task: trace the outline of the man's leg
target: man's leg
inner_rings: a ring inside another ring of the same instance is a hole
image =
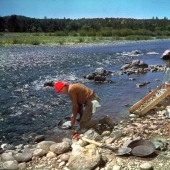
[[[83,114],[83,105],[81,104],[79,104],[78,112],[79,114],[79,118],[77,119],[78,123],[80,121]]]
[[[94,95],[94,96],[87,100],[86,102],[86,106],[84,112],[83,110],[83,114],[79,123],[81,128],[93,128],[97,127],[97,126],[99,122],[99,120],[91,120],[92,114],[93,116],[92,109],[92,100],[99,100],[98,96],[96,95]]]

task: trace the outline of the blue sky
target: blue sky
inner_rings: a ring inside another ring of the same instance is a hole
[[[117,18],[125,18],[146,19],[150,19],[153,17],[157,17],[161,19],[165,17],[170,19],[170,0],[0,0],[0,16],[13,15],[11,14],[21,15],[33,18],[45,18],[43,17],[52,18],[69,18],[73,19],[84,18],[104,18],[108,17]]]

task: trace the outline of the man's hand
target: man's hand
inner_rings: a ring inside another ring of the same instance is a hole
[[[71,127],[75,124],[76,118],[72,113],[71,118]]]

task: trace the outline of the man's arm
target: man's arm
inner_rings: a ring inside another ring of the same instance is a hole
[[[73,94],[72,95],[71,93],[70,98],[72,102],[72,110],[71,121],[71,125],[72,127],[75,123],[76,119],[79,106],[77,102],[77,95]]]

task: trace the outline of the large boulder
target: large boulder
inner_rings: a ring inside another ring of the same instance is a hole
[[[73,147],[73,149],[68,162],[68,168],[74,170],[90,170],[94,169],[99,165],[102,163],[102,158],[98,150],[95,145],[90,144],[85,147],[84,148],[78,145]]]
[[[166,50],[162,55],[161,58],[165,60],[166,60],[170,59],[170,50]]]

